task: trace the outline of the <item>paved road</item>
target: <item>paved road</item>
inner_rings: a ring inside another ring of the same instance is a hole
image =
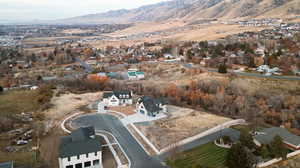
[[[78,118],[73,121],[72,124],[77,127],[94,126],[96,130],[104,130],[109,132],[113,134],[116,138],[128,156],[131,161],[131,167],[134,168],[163,168],[166,166],[163,166],[161,162],[156,158],[150,157],[136,141],[132,136],[129,131],[125,128],[118,118],[115,117],[110,115],[104,114],[94,114],[90,115],[86,115]]]

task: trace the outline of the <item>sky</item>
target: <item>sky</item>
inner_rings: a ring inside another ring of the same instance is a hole
[[[143,5],[152,4],[163,1],[165,0],[0,0],[0,21],[21,21],[44,20],[49,20],[60,19],[83,15],[88,14],[99,13],[111,10],[122,9],[128,9],[135,8],[139,7]]]

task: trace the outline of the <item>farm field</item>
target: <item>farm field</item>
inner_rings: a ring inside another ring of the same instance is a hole
[[[168,165],[172,166],[174,168],[189,168],[198,167],[217,168],[222,168],[226,167],[225,164],[226,157],[229,151],[228,149],[225,149],[218,147],[213,143],[209,143],[204,145],[175,155],[174,159],[170,159],[167,161]]]

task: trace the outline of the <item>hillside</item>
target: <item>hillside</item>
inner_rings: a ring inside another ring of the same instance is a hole
[[[128,10],[123,9],[121,10],[110,11],[105,13],[100,13],[64,19],[56,21],[59,23],[118,23],[158,21],[162,21],[178,19],[182,19],[186,21],[193,21],[205,18],[214,18],[229,19],[251,17],[271,17],[269,16],[285,17],[288,15],[300,15],[300,4],[299,0],[172,0],[151,5],[143,6],[139,8]]]

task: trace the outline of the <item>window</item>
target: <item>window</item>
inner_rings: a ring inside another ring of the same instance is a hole
[[[73,168],[73,165],[68,165],[70,166],[66,166],[66,168]]]
[[[93,161],[93,165],[99,165],[100,161],[99,163],[99,159]]]
[[[95,152],[95,156],[97,156],[97,152]]]
[[[71,159],[69,156],[68,159],[69,163]]]
[[[80,155],[77,155],[77,159],[80,159]]]
[[[86,154],[87,159],[89,156],[89,154]]]
[[[91,166],[91,162],[89,161],[84,163],[84,167],[90,167]]]
[[[79,163],[75,165],[75,168],[82,168],[82,163]]]

